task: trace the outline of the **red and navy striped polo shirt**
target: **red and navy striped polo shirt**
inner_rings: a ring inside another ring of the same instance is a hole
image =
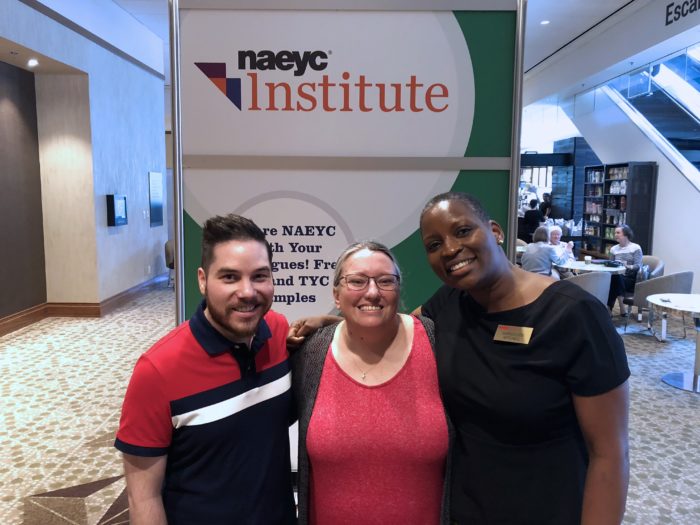
[[[292,415],[290,368],[285,343],[288,325],[283,315],[269,311],[261,322],[249,348],[244,344],[232,343],[212,327],[205,316],[203,302],[193,317],[160,340],[138,360],[126,393],[115,446],[122,452],[138,456],[168,456],[163,491],[163,500],[169,525],[184,524],[283,524],[295,522],[289,450],[288,428]]]

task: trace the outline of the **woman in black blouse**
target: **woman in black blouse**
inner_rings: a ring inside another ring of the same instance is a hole
[[[576,285],[527,272],[510,264],[500,246],[504,237],[501,227],[489,218],[479,201],[464,193],[445,193],[433,198],[423,210],[420,226],[424,246],[432,269],[445,284],[419,309],[435,322],[439,382],[445,405],[458,433],[452,468],[451,517],[458,524],[619,524],[623,518],[628,481],[628,370],[624,348],[603,304]]]

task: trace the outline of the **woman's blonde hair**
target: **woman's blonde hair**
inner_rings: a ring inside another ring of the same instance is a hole
[[[364,249],[374,252],[379,252],[385,254],[392,262],[395,268],[396,273],[401,283],[401,272],[396,258],[389,248],[378,242],[370,240],[357,242],[350,245],[341,253],[336,262],[333,284],[334,288],[338,286],[343,275],[342,272],[343,266],[346,260],[352,255]]]

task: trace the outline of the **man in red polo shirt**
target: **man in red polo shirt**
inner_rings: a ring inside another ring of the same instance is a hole
[[[208,219],[203,228],[202,265],[198,270],[198,284],[204,300],[190,320],[177,327],[139,358],[127,390],[115,446],[123,452],[131,525],[173,525],[286,524],[296,522],[289,455],[288,426],[292,418],[290,371],[285,343],[288,326],[285,317],[270,310],[273,298],[272,251],[261,229],[245,217],[230,215]]]

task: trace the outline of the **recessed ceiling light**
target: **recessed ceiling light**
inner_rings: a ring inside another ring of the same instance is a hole
[[[32,58],[28,60],[27,65],[29,67],[36,67],[39,63],[37,59],[33,58]]]
[[[542,20],[540,23],[540,25],[546,25],[550,24],[550,21],[548,20]]]

